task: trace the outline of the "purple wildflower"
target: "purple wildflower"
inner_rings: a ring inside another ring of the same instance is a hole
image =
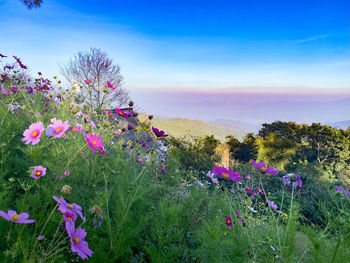
[[[166,167],[160,166],[160,170],[165,174],[167,174],[167,170],[164,168]]]
[[[279,172],[279,170],[275,169],[273,168],[275,167],[266,167],[266,164],[262,161],[258,163],[257,164],[255,160],[254,161],[253,159],[252,164],[254,167],[262,172],[273,175],[277,175]]]
[[[255,191],[247,187],[246,186],[245,190],[248,194],[253,195],[257,194]]]
[[[298,187],[302,188],[303,183],[299,174],[287,174],[282,177],[282,181],[283,185],[288,185],[292,182],[293,182],[293,186],[295,190]]]
[[[25,212],[20,214],[17,214],[17,212],[13,210],[8,210],[8,211],[6,214],[4,211],[0,210],[0,216],[9,221],[15,223],[23,224],[34,223],[35,221],[36,220],[28,219],[29,215],[29,214]]]
[[[224,179],[225,179],[237,182],[240,180],[241,180],[240,172],[237,171],[237,172],[233,170],[227,169],[224,167],[220,167],[214,166],[212,170],[213,173]]]
[[[226,216],[226,223],[227,227],[231,228],[233,224],[232,221],[231,217],[230,216]]]
[[[272,201],[268,201],[268,205],[277,213],[281,214],[283,212],[281,210],[277,210],[277,205],[273,203],[275,202]]]
[[[264,196],[264,193],[262,189],[258,186],[256,187],[258,192],[259,192],[261,196]]]
[[[167,133],[166,135],[164,131],[160,131],[160,130],[154,127],[152,127],[152,130],[157,137],[167,137],[168,135]]]
[[[89,249],[88,244],[84,239],[86,237],[87,233],[85,230],[79,227],[79,228],[75,230],[73,224],[66,224],[66,229],[70,238],[72,252],[78,253],[79,256],[83,259],[87,259],[87,258],[92,256],[93,252],[93,251]]]
[[[58,202],[60,204],[58,208],[59,211],[64,214],[65,213],[69,212],[78,214],[81,218],[83,220],[85,220],[81,211],[82,211],[82,207],[74,203],[70,204],[65,201],[63,197],[59,198],[55,196],[53,196],[54,200]]]
[[[246,225],[246,224],[242,218],[241,217],[239,211],[239,209],[236,209],[236,213],[238,218],[243,226],[244,228]]]

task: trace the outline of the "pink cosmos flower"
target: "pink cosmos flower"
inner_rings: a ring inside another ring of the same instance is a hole
[[[89,83],[93,82],[89,79],[87,79],[83,81],[87,84],[91,84]]]
[[[83,260],[88,258],[92,256],[93,252],[93,251],[89,249],[88,244],[84,239],[86,237],[87,233],[85,230],[79,227],[79,228],[75,230],[75,226],[72,224],[67,224],[66,227],[67,232],[70,238],[72,252],[78,253],[78,254]]]
[[[75,223],[77,217],[75,213],[73,212],[67,212],[62,214],[64,222],[67,224],[74,224],[74,221]]]
[[[64,173],[65,176],[69,176],[70,175],[70,171],[69,170],[65,170]]]
[[[69,130],[70,130],[74,133],[80,132],[84,132],[86,130],[82,129],[83,128],[79,125],[76,125],[76,127],[70,127]]]
[[[252,163],[253,166],[262,172],[273,175],[277,175],[279,172],[279,170],[275,169],[273,168],[275,167],[266,167],[266,164],[262,161],[258,163],[257,164],[255,160],[253,160]]]
[[[37,122],[32,124],[31,124],[28,129],[25,130],[23,134],[24,138],[21,140],[24,141],[26,145],[27,144],[32,143],[32,145],[34,145],[40,142],[40,137],[44,129],[43,123],[41,122]]]
[[[233,170],[227,169],[224,167],[220,167],[214,166],[212,170],[213,173],[224,179],[233,181],[237,182],[242,179],[240,175],[240,172],[237,171],[237,172]]]
[[[256,186],[257,190],[261,196],[264,196],[264,193],[262,189],[258,186],[257,187]]]
[[[70,204],[65,201],[63,197],[59,198],[55,196],[53,196],[54,200],[56,201],[60,204],[58,208],[59,211],[64,214],[64,213],[71,212],[69,213],[74,213],[78,214],[81,218],[83,220],[85,220],[82,213],[82,207],[74,203]]]
[[[70,125],[68,124],[68,120],[67,120],[64,122],[63,122],[60,120],[52,119],[54,120],[53,124],[51,124],[47,127],[49,128],[53,128],[53,132],[54,138],[59,138],[63,137],[64,133],[69,129]]]
[[[118,108],[115,109],[116,113],[117,114],[124,118],[128,118],[130,114],[126,111],[122,110],[121,110]]]
[[[108,87],[114,90],[116,89],[108,80],[107,83]]]
[[[94,153],[97,150],[103,150],[104,144],[102,144],[103,141],[102,136],[99,136],[95,134],[89,134],[85,136],[85,139],[88,145]]]
[[[46,168],[42,166],[34,166],[32,171],[31,173],[31,177],[35,179],[37,179],[45,175],[46,173]]]
[[[232,221],[231,217],[230,216],[226,216],[226,223],[227,227],[231,228],[233,224]]]
[[[28,219],[29,215],[29,214],[25,212],[26,213],[17,214],[17,212],[13,210],[8,210],[8,211],[6,214],[4,211],[0,210],[0,216],[9,221],[15,223],[23,224],[34,223],[35,221],[36,220]]]

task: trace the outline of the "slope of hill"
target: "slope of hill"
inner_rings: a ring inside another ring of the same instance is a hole
[[[207,135],[213,135],[222,142],[225,141],[225,137],[228,135],[234,135],[237,139],[242,140],[247,132],[245,132],[235,128],[226,127],[217,125],[209,124],[199,120],[193,120],[181,118],[171,118],[167,119],[156,117],[152,121],[152,126],[154,126],[177,138],[181,138],[186,137],[186,139],[191,140],[191,136],[198,137],[203,137]]]

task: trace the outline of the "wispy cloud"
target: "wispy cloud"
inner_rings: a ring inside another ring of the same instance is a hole
[[[328,37],[330,35],[324,34],[320,34],[322,35],[318,35],[310,37],[305,39],[295,41],[298,43],[304,43],[318,40],[323,39]]]

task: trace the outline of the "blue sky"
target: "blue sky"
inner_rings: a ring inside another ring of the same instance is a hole
[[[297,92],[316,92],[321,91],[350,93],[350,1],[298,1],[190,1],[129,1],[125,0],[105,1],[63,1],[45,0],[41,8],[29,10],[18,0],[0,0],[0,25],[2,29],[0,36],[0,53],[18,55],[34,72],[41,71],[49,77],[58,74],[58,63],[63,63],[78,51],[87,50],[91,47],[98,47],[106,51],[121,67],[126,87],[132,90],[153,88],[164,89],[218,90],[223,89],[260,92],[291,90]]]

